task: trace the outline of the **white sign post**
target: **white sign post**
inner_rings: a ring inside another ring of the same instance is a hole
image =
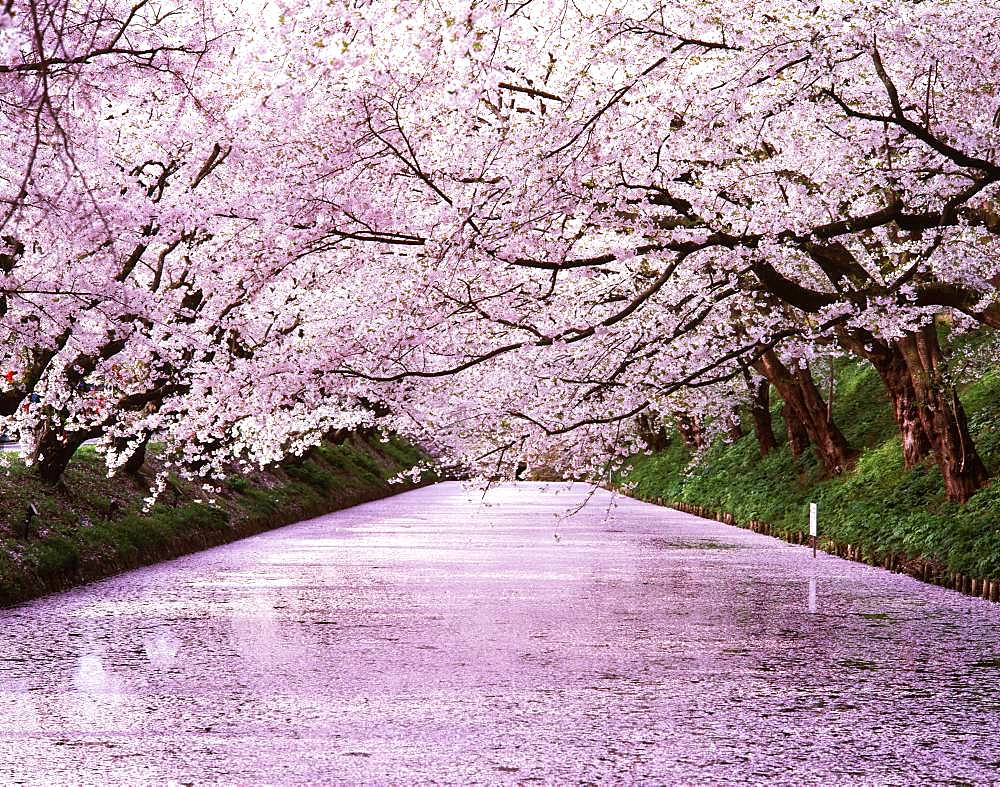
[[[817,527],[817,505],[814,503],[810,503],[809,508],[809,528],[810,528],[809,532],[813,550],[813,557],[816,558],[816,550],[818,530]]]

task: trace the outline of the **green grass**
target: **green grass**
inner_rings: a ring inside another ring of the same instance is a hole
[[[912,469],[905,469],[897,429],[879,378],[868,364],[842,362],[837,365],[834,404],[834,418],[852,444],[862,451],[855,469],[844,476],[827,478],[811,450],[795,461],[786,445],[761,460],[756,439],[752,433],[732,444],[716,443],[697,466],[690,466],[690,455],[677,438],[658,455],[633,457],[629,480],[635,483],[635,493],[646,499],[661,497],[666,502],[684,502],[734,514],[738,521],[758,520],[770,523],[777,531],[808,531],[808,502],[818,503],[821,536],[858,546],[875,560],[892,553],[922,559],[955,572],[982,578],[1000,578],[1000,484],[995,481],[962,505],[947,501],[941,477],[932,459]],[[961,396],[977,446],[993,477],[1000,469],[1000,374],[992,369],[962,388]],[[774,415],[775,433],[784,445],[783,421]]]
[[[404,490],[406,486],[388,486],[387,480],[422,459],[420,452],[395,437],[384,443],[374,437],[354,436],[340,444],[323,443],[301,456],[266,471],[230,475],[215,494],[203,490],[200,484],[171,477],[153,508],[142,512],[143,499],[149,493],[143,480],[126,477],[108,479],[102,458],[89,446],[79,450],[59,487],[51,488],[38,481],[18,457],[7,454],[0,464],[0,604],[10,604],[48,592],[242,537],[253,533]],[[32,502],[39,511],[26,538],[20,533],[28,507]],[[147,474],[156,472],[157,460],[154,452]]]

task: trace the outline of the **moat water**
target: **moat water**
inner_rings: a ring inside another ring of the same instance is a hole
[[[569,783],[996,783],[1000,778],[1000,606],[800,547],[580,485],[524,483],[497,486],[485,494],[448,482],[309,521],[0,612],[0,782],[7,783]]]

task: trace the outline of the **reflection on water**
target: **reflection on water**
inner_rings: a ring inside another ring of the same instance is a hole
[[[79,691],[91,694],[106,693],[111,683],[110,677],[105,670],[102,657],[94,652],[88,652],[80,655],[78,659],[77,666],[74,676],[74,684]]]
[[[585,486],[503,485],[482,496],[443,484],[281,530],[0,613],[0,781],[116,783],[519,782],[806,782],[855,783],[990,782],[1000,762],[1000,607],[905,578],[744,531],[629,500],[611,510],[606,492],[572,517],[561,516],[586,496]]]
[[[46,726],[50,731],[60,725],[69,733],[87,732],[94,733],[131,727],[136,717],[128,693],[127,683],[107,661],[107,653],[100,643],[88,642],[76,658],[71,680],[73,690],[55,693],[51,698],[52,706],[44,708],[43,713],[48,717]]]
[[[174,663],[181,648],[181,639],[168,632],[158,632],[148,635],[144,639],[144,651],[150,664],[158,667],[165,668],[171,667]]]

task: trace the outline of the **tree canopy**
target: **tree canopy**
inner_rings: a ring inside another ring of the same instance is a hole
[[[831,474],[848,468],[856,455],[833,422],[816,369],[834,356],[851,355],[873,364],[883,380],[910,464],[934,457],[953,499],[963,500],[987,481],[955,390],[958,371],[939,330],[993,332],[1000,324],[1000,10],[992,3],[896,0],[621,0],[609,3],[527,0],[267,3],[11,0],[0,15],[0,126],[10,143],[0,152],[0,329],[4,335],[0,404],[5,427],[29,442],[41,472],[55,480],[80,442],[98,438],[114,471],[155,440],[184,472],[207,473],[233,461],[266,463],[338,429],[373,423],[412,437],[478,473],[512,475],[520,463],[544,464],[565,475],[599,477],[654,440],[665,419],[696,445],[740,424],[740,412],[767,413],[771,386],[782,399],[794,450],[811,444]]]

